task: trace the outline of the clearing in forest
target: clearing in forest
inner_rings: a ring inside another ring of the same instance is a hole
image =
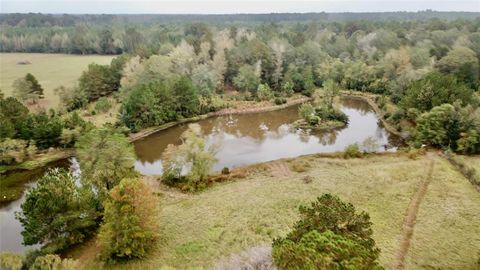
[[[181,269],[201,267],[209,270],[221,257],[240,252],[252,246],[270,245],[273,238],[282,236],[289,231],[298,217],[298,206],[308,204],[322,194],[328,192],[336,194],[344,200],[352,203],[360,210],[365,210],[370,214],[376,243],[381,250],[380,264],[390,270],[394,262],[395,253],[403,236],[405,216],[415,195],[426,179],[433,159],[434,165],[429,182],[417,211],[415,227],[405,259],[405,269],[433,268],[438,269],[475,269],[480,247],[480,193],[447,161],[437,156],[422,156],[414,160],[400,154],[383,154],[360,159],[344,159],[323,157],[312,155],[290,160],[275,161],[276,164],[302,162],[310,164],[304,172],[290,171],[288,175],[272,175],[269,169],[252,174],[243,179],[215,185],[202,192],[185,196],[162,196],[161,225],[162,238],[156,250],[144,260],[131,262],[119,266],[120,269],[157,269],[165,265]],[[93,265],[87,255],[93,247],[92,243],[71,254],[82,259],[82,264]],[[308,175],[313,180],[308,183],[302,180]]]
[[[83,71],[87,69],[88,65],[92,63],[101,64],[109,64],[114,56],[90,55],[77,55],[59,54],[37,53],[0,53],[0,87],[6,96],[12,95],[12,85],[15,80],[29,73],[34,75],[44,89],[45,100],[46,106],[55,108],[59,104],[59,100],[58,96],[54,94],[54,89],[60,86],[73,87],[77,82]],[[28,64],[19,64],[19,62],[24,62]]]

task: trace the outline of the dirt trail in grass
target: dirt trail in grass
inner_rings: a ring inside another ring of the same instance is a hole
[[[430,161],[427,174],[423,181],[421,182],[410,203],[407,211],[403,225],[402,235],[393,259],[393,264],[392,269],[397,270],[401,270],[405,269],[405,261],[410,245],[410,241],[412,237],[416,220],[417,214],[421,203],[426,194],[429,185],[431,181],[433,170],[434,164],[434,160],[431,153],[426,154]]]

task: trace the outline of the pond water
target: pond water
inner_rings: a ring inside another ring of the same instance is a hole
[[[398,141],[396,137],[388,133],[382,126],[377,116],[367,102],[357,99],[345,98],[340,101],[342,111],[349,115],[349,123],[346,127],[331,131],[317,131],[293,130],[289,125],[298,119],[297,106],[290,107],[282,110],[253,114],[219,116],[197,122],[201,127],[207,142],[219,144],[219,150],[216,155],[218,161],[214,166],[214,170],[218,171],[225,167],[231,168],[249,164],[313,153],[343,151],[346,146],[355,143],[362,144],[368,137],[375,142],[377,151],[395,151]],[[147,175],[160,175],[162,171],[162,154],[168,144],[181,144],[180,136],[187,129],[188,125],[179,125],[151,135],[135,143],[135,149],[138,159],[135,164],[135,168],[141,173]],[[15,212],[21,211],[20,206],[25,199],[25,192],[21,198],[10,203],[1,205],[0,210],[0,252],[6,251],[21,252],[36,246],[22,246],[21,225],[15,218]],[[45,172],[48,167],[72,167],[71,162],[65,160],[28,173],[20,172],[6,177],[22,177],[19,182],[30,187],[35,185],[35,181]],[[78,163],[73,158],[73,167],[78,167]]]
[[[214,170],[218,171],[225,167],[231,168],[261,162],[321,152],[331,152],[342,151],[349,145],[355,143],[361,145],[367,140],[375,142],[374,147],[376,151],[396,151],[397,139],[383,128],[377,116],[368,103],[359,99],[351,98],[342,98],[340,102],[341,110],[349,116],[349,124],[341,129],[326,131],[295,130],[289,125],[298,119],[298,105],[281,110],[254,114],[232,115],[221,116],[210,118],[197,122],[200,126],[208,144],[219,144],[219,149],[216,155],[218,161],[214,166]],[[173,127],[156,133],[135,142],[135,149],[137,156],[135,167],[139,172],[145,175],[160,175],[162,171],[162,154],[168,144],[181,144],[180,136],[188,128],[188,124]]]

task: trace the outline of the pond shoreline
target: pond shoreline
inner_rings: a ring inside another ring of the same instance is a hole
[[[138,132],[129,134],[129,138],[132,143],[160,131],[182,124],[191,123],[201,120],[217,116],[258,113],[274,111],[283,109],[310,101],[314,100],[314,97],[302,97],[291,100],[284,104],[280,105],[272,105],[264,107],[257,107],[237,109],[235,108],[227,108],[217,111],[189,118],[182,119],[177,121],[171,122],[158,126],[146,128]],[[41,154],[42,158],[41,159],[37,158],[12,166],[4,166],[0,168],[0,176],[6,175],[8,173],[15,170],[32,170],[44,166],[49,163],[72,157],[74,154],[74,148],[68,148],[64,149],[57,149],[52,153]],[[395,135],[405,140],[407,137],[392,126],[384,119],[384,113],[378,106],[371,97],[362,92],[346,90],[348,91],[342,91],[341,96],[343,97],[360,99],[368,103],[379,117],[379,118],[386,130]]]
[[[246,114],[267,112],[279,110],[283,109],[300,104],[311,101],[315,98],[312,97],[303,97],[291,100],[284,104],[280,105],[272,105],[265,107],[258,107],[238,109],[226,108],[218,111],[212,112],[198,116],[187,118],[172,122],[167,123],[159,126],[151,127],[142,130],[136,133],[131,133],[129,136],[130,140],[133,142],[143,138],[160,131],[182,124],[195,122],[201,120],[207,119],[213,117],[227,115],[237,115]]]
[[[353,91],[347,90],[341,92],[341,96],[343,97],[354,98],[362,100],[368,103],[378,116],[380,121],[382,122],[383,126],[386,130],[404,140],[405,140],[409,137],[407,135],[402,133],[399,131],[389,123],[386,120],[384,116],[385,115],[384,111],[380,109],[376,103],[372,98],[372,95],[367,94],[363,92]]]
[[[237,109],[227,108],[217,111],[189,118],[182,119],[177,121],[167,123],[159,126],[149,127],[142,130],[136,133],[132,133],[128,136],[131,142],[134,142],[155,133],[181,124],[190,123],[216,116],[229,115],[245,114],[266,112],[284,109],[293,106],[309,101],[314,99],[311,97],[303,97],[291,100],[284,104],[280,105],[273,105],[265,107],[258,107]],[[0,176],[5,175],[12,171],[19,170],[33,170],[44,166],[49,163],[69,158],[74,156],[74,148],[58,148],[53,151],[37,155],[37,157],[19,164],[0,167]]]

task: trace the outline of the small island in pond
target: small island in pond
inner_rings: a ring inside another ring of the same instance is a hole
[[[333,80],[327,80],[324,85],[324,96],[319,106],[315,107],[309,103],[305,103],[300,106],[298,112],[300,119],[296,121],[292,124],[293,128],[298,129],[303,129],[324,130],[341,128],[346,126],[349,120],[347,115],[333,105],[334,98],[339,94],[339,86]]]

